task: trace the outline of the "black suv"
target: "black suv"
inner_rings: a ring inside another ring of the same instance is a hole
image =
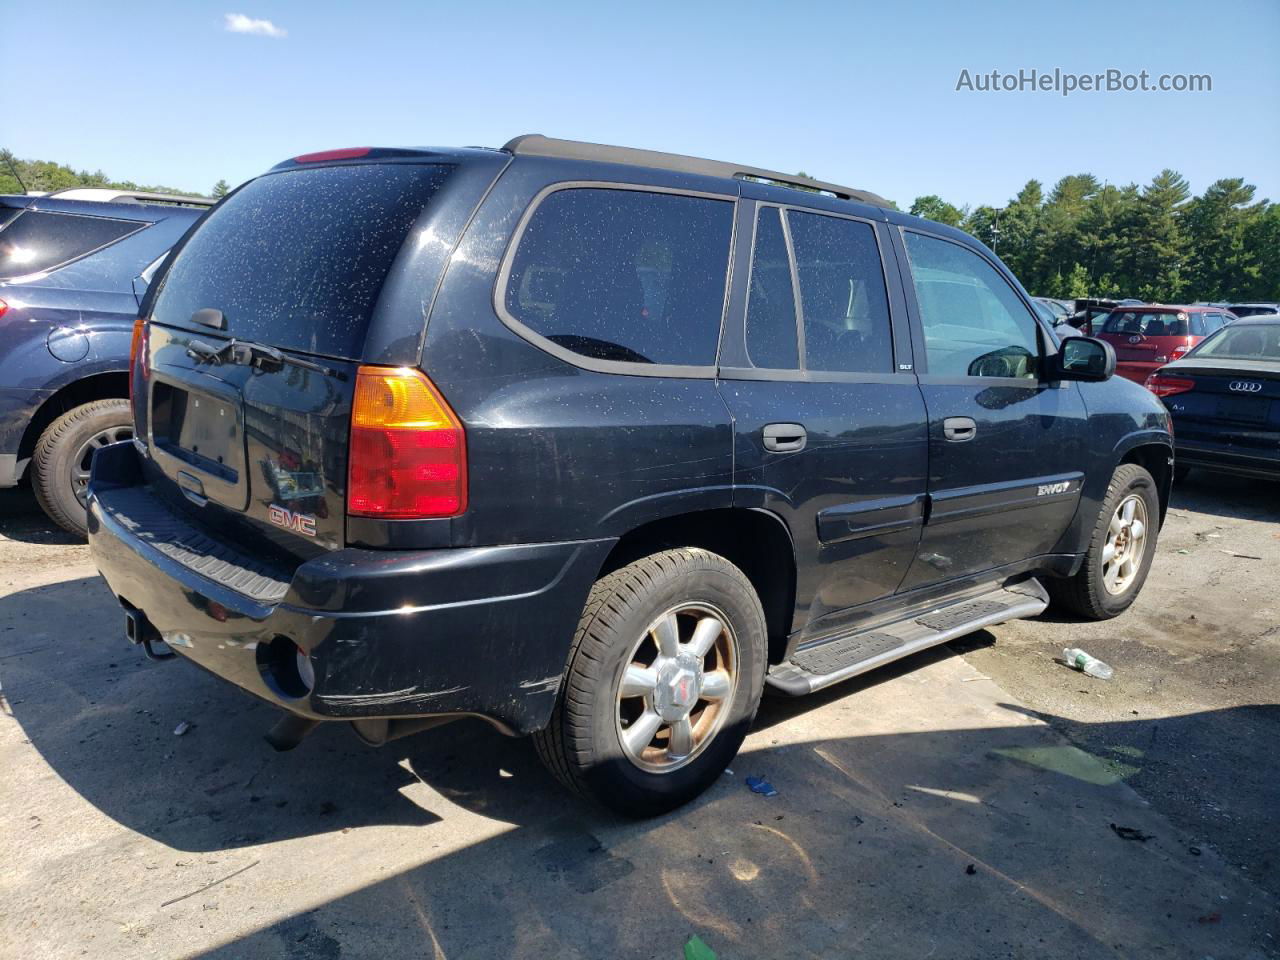
[[[499,149],[352,149],[295,157],[235,191],[186,237],[144,301],[132,371],[135,439],[98,451],[90,487],[90,536],[95,560],[125,609],[128,635],[155,656],[180,654],[287,712],[268,738],[284,749],[321,721],[345,720],[373,744],[459,716],[479,716],[508,734],[531,734],[546,764],[569,786],[631,815],[655,814],[694,797],[723,771],[750,726],[764,687],[801,695],[984,626],[1042,612],[1052,597],[1080,615],[1103,619],[1126,609],[1144,582],[1171,487],[1172,449],[1166,409],[1141,386],[1116,378],[1111,347],[1086,337],[1059,342],[993,253],[962,231],[899,213],[873,194],[729,163],[524,136]]]

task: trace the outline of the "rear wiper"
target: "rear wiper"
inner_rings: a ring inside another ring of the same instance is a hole
[[[345,373],[315,362],[291,356],[273,347],[233,338],[220,347],[215,347],[202,341],[193,339],[187,343],[186,354],[199,363],[208,363],[216,366],[224,364],[249,366],[268,372],[277,371],[288,365],[310,370],[339,379],[346,379]]]

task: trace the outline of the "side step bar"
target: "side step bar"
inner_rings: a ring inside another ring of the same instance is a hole
[[[796,651],[789,660],[771,667],[766,677],[766,684],[784,693],[796,696],[807,694],[920,651],[986,627],[1012,620],[1036,616],[1047,608],[1049,599],[1044,587],[1034,578],[1018,584],[922,611],[906,619],[866,630],[834,637]]]

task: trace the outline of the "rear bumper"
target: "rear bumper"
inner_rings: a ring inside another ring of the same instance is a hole
[[[1176,439],[1175,461],[1178,465],[1255,478],[1280,480],[1280,448],[1270,455],[1261,455],[1259,450],[1242,451],[1238,446]]]
[[[191,569],[157,547],[166,535],[164,526],[137,520],[141,478],[138,453],[130,442],[105,448],[95,456],[89,503],[89,538],[93,559],[112,590],[125,606],[140,611],[172,650],[233,684],[290,712],[317,720],[469,714],[482,716],[509,732],[526,733],[546,725],[557,694],[574,631],[588,592],[613,540],[410,551],[338,550],[297,566],[282,601],[268,605]],[[277,674],[279,653],[297,646],[314,671],[314,687],[293,696]]]

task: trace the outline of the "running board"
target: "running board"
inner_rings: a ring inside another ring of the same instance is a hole
[[[922,610],[906,619],[866,630],[834,637],[796,651],[789,660],[769,668],[765,683],[784,693],[796,696],[807,694],[931,647],[986,627],[1012,620],[1036,616],[1046,609],[1049,599],[1044,587],[1034,578],[1009,587],[995,589],[985,594]]]

